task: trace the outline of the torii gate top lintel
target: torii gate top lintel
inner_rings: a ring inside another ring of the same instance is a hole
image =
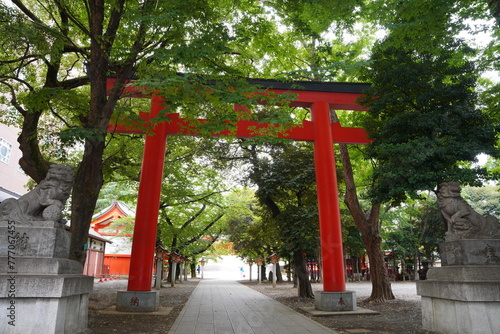
[[[291,105],[311,108],[311,120],[292,128],[282,135],[286,139],[313,141],[317,188],[320,231],[321,253],[323,268],[323,284],[325,292],[345,292],[345,287],[341,226],[333,146],[334,142],[364,144],[370,142],[363,129],[342,127],[338,122],[331,122],[330,113],[331,109],[344,110],[365,110],[355,102],[370,84],[303,82],[284,83],[278,81],[259,79],[248,80],[262,89],[280,94],[285,92],[294,93],[296,98]],[[169,121],[159,122],[146,137],[136,213],[136,220],[132,250],[128,291],[151,291],[152,268],[156,241],[156,233],[166,146],[167,135],[196,135],[196,128],[177,114],[168,114]],[[151,99],[151,108],[149,114],[144,115],[146,123],[151,118],[156,116],[164,107],[161,96],[144,94],[132,85],[127,85],[124,92],[125,96]],[[249,129],[258,126],[265,127],[270,125],[242,119],[237,125],[236,137],[250,137],[259,135]],[[110,124],[109,132],[144,132],[139,129],[132,129]],[[110,92],[116,82],[116,78],[108,78],[107,85]],[[224,135],[223,131],[212,135]]]
[[[293,94],[295,99],[290,102],[290,106],[309,108],[319,101],[328,103],[329,109],[361,111],[366,110],[355,101],[371,85],[360,83],[316,82],[302,81],[286,82],[264,79],[248,79],[249,83],[256,86],[261,90],[271,91],[279,95],[287,93]],[[343,127],[337,122],[331,123],[334,143],[365,144],[369,142],[363,129],[357,128]],[[259,130],[273,125],[247,120],[240,120],[236,125],[236,132],[223,131],[212,135],[217,136],[231,135],[240,138],[254,137],[259,135]],[[167,135],[196,135],[198,130],[177,113],[171,113],[167,116],[171,119],[166,126]],[[314,133],[312,122],[306,120],[300,125],[290,127],[285,133],[278,133],[278,137],[300,141],[314,141]],[[109,132],[122,133],[145,133],[144,127],[148,127],[148,119],[153,117],[152,110],[148,113],[141,113],[141,117],[145,121],[145,125],[133,127],[116,124],[110,125]],[[139,88],[132,85],[126,85],[123,95],[133,98],[152,98],[152,94],[144,94]],[[109,92],[116,82],[116,78],[108,78],[107,86]],[[198,120],[205,123],[205,120]]]
[[[255,86],[258,90],[268,90],[278,94],[282,94],[286,92],[296,94],[296,99],[289,104],[293,106],[309,108],[314,102],[321,101],[327,102],[331,105],[332,109],[343,110],[356,110],[361,111],[367,110],[355,102],[356,100],[371,84],[363,83],[329,82],[307,81],[298,81],[286,82],[268,79],[247,79],[248,83]],[[146,94],[137,87],[129,85],[135,81],[131,79],[126,82],[126,86],[123,93],[129,97],[142,98],[150,98],[151,94]],[[111,77],[107,79],[107,88],[108,92],[112,90],[117,78]]]

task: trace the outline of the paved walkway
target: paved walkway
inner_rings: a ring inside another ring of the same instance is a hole
[[[213,280],[202,280],[198,285],[181,312],[168,334],[285,334],[294,333],[335,334],[336,332],[300,314],[262,294],[235,281]]]

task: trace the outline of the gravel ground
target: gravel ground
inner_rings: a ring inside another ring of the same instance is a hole
[[[173,288],[168,285],[160,289],[160,307],[171,307],[172,309],[168,315],[149,315],[145,314],[135,315],[125,313],[113,314],[107,314],[100,312],[112,308],[116,305],[117,291],[123,290],[127,290],[127,280],[117,280],[102,282],[95,281],[93,291],[89,296],[89,323],[88,327],[94,331],[94,334],[126,333],[143,334],[148,334],[167,333],[190,296],[200,281],[197,279],[189,279],[188,281],[177,285]]]
[[[392,290],[397,299],[381,303],[371,303],[366,306],[363,302],[371,293],[371,282],[347,283],[347,290],[356,291],[358,306],[380,312],[380,315],[312,317],[298,308],[313,305],[313,299],[298,298],[296,289],[289,283],[280,283],[274,290],[269,282],[258,285],[256,282],[242,281],[242,283],[321,323],[326,326],[335,330],[340,334],[360,333],[375,334],[400,334],[405,333],[422,334],[431,333],[421,329],[421,311],[420,296],[416,295],[415,282],[392,282]],[[167,315],[133,315],[125,313],[115,314],[104,314],[99,311],[113,307],[116,302],[116,291],[126,290],[127,280],[118,280],[94,283],[94,289],[89,298],[89,326],[95,334],[124,333],[146,334],[155,333],[167,333],[184,305],[199,281],[198,279],[190,279],[182,284],[176,284],[175,288],[163,287],[160,291],[160,307],[172,307],[172,311]],[[322,290],[322,285],[315,283],[312,290],[318,291]]]
[[[324,325],[335,330],[340,334],[360,333],[379,334],[400,334],[404,333],[419,334],[432,333],[421,328],[421,309],[420,296],[416,295],[416,286],[415,282],[392,282],[391,286],[396,299],[382,303],[373,303],[365,304],[363,300],[370,296],[371,292],[371,282],[358,282],[354,283],[347,283],[347,290],[356,292],[358,306],[379,312],[379,315],[363,315],[351,316],[347,315],[337,316],[315,317],[299,309],[302,307],[314,306],[314,299],[297,298],[297,291],[291,284],[287,283],[278,284],[275,289],[269,284],[244,283],[249,286]],[[322,291],[322,284],[318,283],[313,283],[313,291]]]

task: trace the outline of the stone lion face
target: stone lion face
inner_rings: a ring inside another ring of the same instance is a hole
[[[64,203],[69,196],[68,188],[61,182],[58,180],[50,179],[40,184],[40,188],[42,196],[42,198],[47,199],[51,199],[58,200]]]
[[[460,184],[457,182],[446,182],[448,183],[444,183],[440,184],[439,188],[439,192],[441,196],[446,197],[460,197],[461,189]]]

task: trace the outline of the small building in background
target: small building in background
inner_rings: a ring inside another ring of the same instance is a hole
[[[83,274],[96,277],[100,277],[103,275],[109,275],[109,267],[104,264],[105,253],[106,249],[106,244],[111,244],[112,242],[108,239],[100,235],[91,229],[89,233],[87,244],[86,255],[86,262],[85,262]]]
[[[89,235],[93,234],[102,237],[111,242],[105,249],[103,267],[106,275],[122,275],[126,276],[129,274],[132,240],[132,228],[127,233],[127,223],[120,223],[118,219],[130,217],[135,217],[135,212],[130,209],[125,203],[121,201],[113,200],[111,205],[102,210],[93,217],[93,221],[91,222]]]

